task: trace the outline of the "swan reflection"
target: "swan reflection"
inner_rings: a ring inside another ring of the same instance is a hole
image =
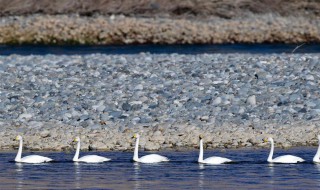
[[[21,163],[15,163],[16,167],[16,178],[17,182],[16,185],[17,183],[16,189],[21,190],[19,189],[24,189],[23,185],[24,181],[23,183],[24,175],[23,164]]]
[[[204,173],[205,165],[203,164],[199,164],[199,168],[198,177],[199,177],[198,180],[198,185],[199,189],[204,189]]]
[[[140,174],[140,169],[141,171],[140,166],[141,165],[137,162],[132,163],[134,164],[134,189],[136,190],[141,189]]]
[[[81,181],[82,177],[81,170],[81,164],[77,163],[79,162],[74,162],[74,166],[75,170],[74,175],[75,173],[75,187],[76,189],[80,189],[81,187]]]
[[[320,163],[314,163],[314,166],[318,172],[317,173],[319,176],[320,174]],[[320,179],[317,178],[318,185],[316,186],[320,187]]]

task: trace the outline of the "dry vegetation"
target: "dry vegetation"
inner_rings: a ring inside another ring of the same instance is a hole
[[[282,16],[301,16],[316,17],[320,16],[320,1],[316,0],[89,0],[32,0],[0,0],[0,16],[17,15],[24,15],[37,13],[52,14],[67,14],[74,13],[89,16],[95,14],[109,15],[112,14],[121,14],[129,16],[160,17],[206,17],[215,16],[224,18],[245,17],[254,14],[262,14],[273,13]]]

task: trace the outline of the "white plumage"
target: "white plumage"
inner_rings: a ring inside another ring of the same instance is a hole
[[[299,157],[291,155],[286,155],[277,157],[273,159],[272,156],[273,158],[274,146],[274,142],[272,138],[270,136],[268,139],[264,139],[265,142],[269,141],[271,144],[271,148],[267,161],[271,163],[287,163],[291,164],[295,163],[304,162],[305,160]]]
[[[229,162],[232,162],[232,160],[225,158],[221,157],[217,157],[215,156],[204,159],[203,158],[203,139],[202,135],[199,136],[200,141],[199,145],[200,143],[200,149],[198,161],[199,163],[208,164],[221,164]]]
[[[22,154],[22,150],[23,140],[21,136],[19,135],[14,139],[19,141],[19,147],[18,152],[15,158],[15,162],[26,163],[31,163],[35,164],[37,163],[41,163],[53,161],[53,159],[47,157],[36,155],[32,155],[26,156],[22,158],[21,159]]]
[[[76,152],[73,159],[74,162],[80,162],[93,163],[97,163],[104,162],[112,160],[111,159],[100,156],[94,155],[87,155],[79,158],[80,148],[80,139],[81,138],[77,137],[72,141],[77,142],[77,147]]]
[[[133,159],[135,162],[148,163],[152,163],[165,162],[170,160],[166,157],[156,154],[152,154],[144,156],[140,158],[138,156],[139,141],[140,135],[138,134],[136,134],[132,137],[135,138],[136,138],[136,142],[135,146]]]

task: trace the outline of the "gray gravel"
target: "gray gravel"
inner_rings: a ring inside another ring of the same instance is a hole
[[[237,147],[270,146],[262,141],[264,137],[273,136],[278,147],[316,145],[319,132],[320,106],[319,92],[320,72],[320,54],[274,54],[270,55],[234,54],[205,54],[195,55],[165,54],[157,55],[143,53],[134,55],[105,55],[101,54],[65,56],[61,55],[29,56],[12,55],[0,57],[0,136],[0,149],[12,149],[18,145],[11,140],[17,134],[25,136],[25,147],[34,150],[67,150],[72,148],[71,139],[77,135],[81,135],[84,149],[115,150],[129,150],[133,148],[131,136],[136,132],[142,133],[141,146],[147,150],[186,148],[197,147],[199,134],[203,134],[206,148],[228,148]]]

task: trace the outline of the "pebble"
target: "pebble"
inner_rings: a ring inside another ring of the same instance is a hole
[[[137,17],[127,17],[112,15],[111,17],[102,15],[97,15],[93,17],[56,14],[57,15],[50,14],[46,15],[40,14],[27,14],[23,16],[6,16],[1,18],[0,27],[0,44],[7,44],[87,44],[102,45],[117,44],[206,44],[237,43],[271,43],[275,42],[284,43],[299,44],[309,42],[319,42],[320,21],[317,19],[312,19],[308,16],[283,16],[271,13],[269,14],[249,14],[245,16],[235,17],[231,19],[223,19],[219,18],[209,19],[189,19],[185,17],[180,17],[176,19],[162,17],[157,18]],[[207,76],[213,79],[213,85],[219,85],[228,83],[228,80],[224,79],[223,72],[218,78],[210,76],[210,73],[202,73],[197,70],[193,70],[190,76],[197,77]],[[268,68],[274,62],[278,60],[256,60],[253,66],[260,68]],[[126,65],[131,62],[125,56],[121,56],[113,62],[117,65]],[[88,76],[99,77],[104,71],[91,71]],[[145,63],[151,63],[155,59],[151,56],[145,56],[142,60]],[[305,62],[310,62],[311,67],[315,67],[316,60],[311,61],[304,57],[299,60]],[[28,65],[24,65],[22,69],[25,73],[32,71],[32,66]],[[76,75],[79,69],[70,71],[70,75]],[[313,81],[311,75],[304,77],[305,79]],[[174,77],[174,72],[168,72],[167,76]],[[125,74],[135,70],[122,70]],[[169,27],[171,32],[158,32],[168,30]],[[0,67],[0,71],[6,69],[6,67]],[[136,28],[143,28],[137,31]],[[231,74],[232,69],[228,68]],[[187,71],[188,67],[183,69]],[[58,67],[57,70],[63,69]]]
[[[1,78],[3,82],[0,85],[0,130],[2,138],[0,148],[9,149],[17,144],[11,140],[17,134],[25,135],[25,142],[30,149],[66,150],[73,147],[68,143],[76,136],[81,135],[85,138],[83,149],[126,150],[132,150],[134,145],[130,138],[135,132],[142,136],[140,146],[146,150],[157,150],[165,148],[193,148],[197,146],[199,133],[207,137],[206,148],[233,147],[270,146],[262,141],[263,137],[272,136],[278,146],[285,147],[312,144],[319,132],[318,122],[320,118],[320,96],[318,85],[320,70],[308,68],[311,63],[315,68],[320,61],[320,54],[200,54],[194,55],[172,54],[153,54],[145,53],[129,55],[110,55],[100,54],[78,55],[36,55],[22,56],[18,55],[0,56]]]

